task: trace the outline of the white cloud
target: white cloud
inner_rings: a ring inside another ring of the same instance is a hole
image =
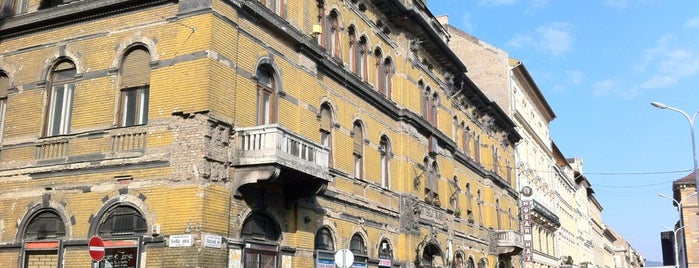
[[[573,42],[573,38],[570,32],[570,26],[566,23],[554,23],[554,24],[543,26],[537,28],[534,36],[528,35],[517,35],[508,41],[505,46],[512,49],[535,49],[554,56],[561,56],[571,49]]]
[[[541,38],[539,42],[541,48],[547,51],[547,52],[556,56],[561,55],[569,51],[573,43],[573,39],[567,28],[569,28],[567,24],[557,23],[552,25],[540,27],[537,30]]]
[[[699,56],[695,50],[684,48],[679,39],[668,35],[659,39],[656,46],[646,51],[642,69],[648,73],[648,78],[639,84],[639,87],[643,89],[655,89],[671,87],[675,85],[681,80],[699,74]]]
[[[699,28],[699,17],[694,17],[685,22],[684,26],[688,28]]]

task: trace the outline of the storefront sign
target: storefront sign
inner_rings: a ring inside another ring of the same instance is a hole
[[[106,264],[105,267],[122,268],[137,268],[138,252],[138,248],[134,247],[130,247],[128,248],[105,248],[105,255],[103,260]]]
[[[379,259],[379,261],[378,266],[381,267],[391,267],[391,260],[387,259]]]
[[[521,203],[521,218],[522,216],[521,225],[521,230],[523,234],[524,249],[523,252],[523,258],[525,262],[533,262],[532,238],[533,240],[532,233],[532,224],[531,220],[532,200],[523,200]]]

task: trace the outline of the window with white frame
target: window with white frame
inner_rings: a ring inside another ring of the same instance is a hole
[[[55,65],[51,74],[51,82],[48,89],[48,103],[44,136],[52,136],[69,134],[70,130],[72,113],[73,99],[75,87],[75,81],[77,72],[75,66],[70,61],[64,61]]]

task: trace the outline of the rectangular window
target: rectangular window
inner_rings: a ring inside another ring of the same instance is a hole
[[[48,118],[48,123],[46,132],[47,136],[51,136],[68,134],[70,130],[70,125],[72,110],[72,105],[74,88],[74,84],[65,84],[52,87],[51,97]]]
[[[382,152],[380,161],[381,163],[380,172],[381,170],[381,186],[384,188],[388,188],[388,165],[386,153]]]
[[[275,103],[274,96],[272,89],[265,86],[260,86],[259,89],[260,99],[259,97],[258,112],[258,121],[260,125],[274,124],[275,120],[274,119],[276,115],[274,113],[275,109],[274,104]]]
[[[245,257],[245,267],[254,268],[277,268],[277,256],[276,252],[272,252],[257,250],[246,250]]]
[[[357,154],[354,154],[354,172],[355,178],[359,178],[361,179],[363,174],[362,173],[362,156]]]
[[[122,90],[121,95],[121,100],[122,104],[121,111],[121,121],[120,126],[130,126],[147,124],[147,120],[149,97],[149,86],[142,86],[144,87],[130,88]]]
[[[6,114],[7,98],[0,98],[0,142],[2,142],[4,133],[4,124],[6,116]]]

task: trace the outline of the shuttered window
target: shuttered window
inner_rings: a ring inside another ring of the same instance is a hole
[[[361,126],[359,122],[355,122],[353,129],[353,144],[354,166],[354,174],[355,178],[363,178],[363,134]]]
[[[121,87],[120,98],[119,119],[118,117],[119,127],[147,124],[149,100],[150,82],[150,56],[146,49],[136,48],[128,52],[124,57],[120,74]]]

